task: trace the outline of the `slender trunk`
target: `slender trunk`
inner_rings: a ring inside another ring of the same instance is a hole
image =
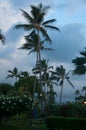
[[[40,47],[40,43],[39,30],[37,31],[38,33],[38,53],[39,65],[39,71],[40,75],[39,73],[40,84],[41,94],[40,93],[41,103],[41,112],[43,109],[43,101],[42,88],[42,79],[41,72],[42,74],[41,65],[41,58]]]
[[[35,74],[35,78],[34,82],[33,95],[33,100],[35,96],[36,84],[36,72]],[[38,59],[38,51],[37,53],[36,63],[36,67],[37,69]]]
[[[44,106],[46,106],[47,102],[47,89],[46,91],[47,87],[47,81],[46,74],[46,70],[44,73],[44,87],[45,99]]]
[[[62,97],[63,87],[63,83],[61,87],[60,98],[60,103],[59,103],[61,106],[62,102]]]

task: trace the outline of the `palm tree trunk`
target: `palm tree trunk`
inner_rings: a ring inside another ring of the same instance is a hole
[[[40,74],[39,73],[40,82],[40,86],[41,92],[40,96],[41,100],[41,112],[43,109],[43,101],[42,88],[42,77],[41,72],[42,74],[41,65],[41,59],[40,46],[40,41],[39,30],[37,30],[38,34],[38,56],[39,62],[38,60],[39,64],[39,68]]]
[[[35,96],[36,83],[36,72],[35,74],[35,78],[33,91],[33,100]],[[37,53],[36,63],[36,67],[37,69],[38,59],[38,51]]]
[[[62,83],[60,95],[60,101],[59,103],[61,106],[62,102],[62,95],[63,89],[63,85]]]

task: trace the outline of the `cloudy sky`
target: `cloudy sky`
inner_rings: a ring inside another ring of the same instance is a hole
[[[54,25],[60,28],[61,32],[52,31],[52,30],[48,32],[52,40],[52,44],[48,46],[56,50],[55,51],[43,52],[42,55],[43,58],[49,59],[49,64],[54,66],[54,68],[57,66],[62,65],[68,70],[66,71],[72,70],[75,66],[71,63],[72,59],[76,58],[76,56],[78,56],[80,51],[83,51],[86,44],[86,0],[35,0],[0,0],[0,28],[5,36],[6,38],[6,43],[3,47],[1,43],[0,46],[0,82],[12,82],[12,79],[6,80],[5,79],[8,73],[6,71],[11,70],[15,67],[17,67],[19,71],[21,70],[25,71],[27,70],[31,74],[31,70],[35,63],[35,55],[29,55],[28,57],[28,52],[27,52],[23,50],[18,50],[17,48],[21,46],[24,42],[24,38],[22,37],[27,33],[23,30],[13,30],[13,28],[16,24],[21,23],[25,23],[27,22],[22,15],[20,8],[30,12],[30,5],[37,5],[41,2],[45,5],[49,5],[50,7],[47,14],[45,18],[45,20],[55,18],[57,21]],[[81,87],[85,85],[85,77],[83,76],[72,76],[71,74],[71,80],[75,87],[74,91],[67,83],[65,83],[64,90],[64,95],[65,99],[69,99],[69,95],[73,96],[76,89],[81,89]],[[58,92],[58,87],[57,90]]]

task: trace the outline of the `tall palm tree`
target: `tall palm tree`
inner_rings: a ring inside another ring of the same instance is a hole
[[[5,43],[5,36],[1,33],[1,29],[0,32],[0,39],[2,43]]]
[[[33,31],[37,31],[36,32],[38,36],[38,49],[39,47],[38,51],[39,49],[38,54],[38,58],[40,66],[40,87],[42,86],[41,83],[41,65],[40,60],[41,62],[40,46],[40,40],[41,36],[44,36],[48,42],[49,41],[51,44],[51,39],[48,34],[46,29],[53,29],[59,31],[59,28],[52,25],[54,21],[55,22],[56,20],[55,19],[51,19],[51,20],[44,21],[45,16],[47,12],[47,11],[49,8],[48,6],[44,7],[42,5],[42,3],[37,6],[31,5],[31,9],[30,14],[24,10],[22,8],[21,10],[23,14],[23,15],[27,21],[27,23],[25,24],[19,24],[15,26],[16,29],[23,28],[23,29],[32,33]]]
[[[86,47],[85,50],[80,52],[81,57],[80,55],[80,57],[76,57],[76,58],[72,60],[72,63],[74,63],[75,67],[74,71],[73,69],[73,74],[76,75],[82,75],[86,74]]]
[[[15,77],[17,83],[18,79],[19,78],[20,78],[22,72],[18,72],[18,69],[16,67],[11,71],[12,70],[8,70],[8,74],[9,73],[6,78],[8,79],[9,78],[14,78]]]
[[[47,41],[51,42],[51,39],[48,34],[46,29],[49,28],[49,29],[53,29],[58,31],[59,29],[59,28],[52,25],[49,25],[56,21],[57,20],[53,19],[45,21],[44,20],[46,13],[49,7],[45,6],[47,7],[43,7],[42,4],[43,3],[39,4],[38,6],[31,5],[31,9],[30,14],[22,9],[21,10],[23,15],[27,21],[29,23],[23,24],[19,24],[14,27],[17,29],[22,28],[27,31],[30,31],[32,33],[33,31],[37,31],[36,32],[38,36],[38,44],[39,50],[38,48],[39,52],[38,50],[39,54],[38,52],[39,56],[39,61],[41,61],[40,48],[40,37],[41,37],[40,33],[45,37]]]
[[[70,71],[66,73],[66,69],[62,66],[64,65],[60,65],[60,67],[56,67],[55,73],[54,71],[52,74],[54,79],[56,79],[59,86],[61,86],[60,97],[60,106],[62,102],[62,95],[64,83],[65,80],[67,80],[70,85],[74,88],[74,86],[69,79],[70,78],[69,75]]]
[[[42,88],[41,95],[43,96],[44,102],[44,107],[47,103],[49,98],[51,98],[55,96],[56,94],[53,89],[53,85],[57,85],[57,83],[53,81],[52,77],[51,76],[51,71],[53,68],[53,66],[48,66],[48,60],[44,59],[42,59],[41,62],[42,77],[42,86],[43,90]],[[35,69],[34,67],[33,72],[38,74],[40,71],[39,67],[36,68]]]
[[[29,51],[29,54],[34,53],[32,52],[36,53],[36,65],[35,69],[36,71],[38,67],[39,69],[39,64],[38,55],[39,51],[38,42],[38,36],[35,32],[35,30],[32,34],[27,37],[26,35],[25,38],[26,43],[25,43],[18,49],[24,49]],[[42,41],[40,41],[40,51],[47,50],[54,50],[50,48],[45,48],[44,45],[45,40],[46,42],[46,39]],[[37,77],[36,79],[35,77],[35,79],[34,84],[34,90],[33,94],[35,94],[35,92],[36,81]],[[36,77],[36,72],[35,75],[35,76]],[[34,98],[34,95],[33,96]]]

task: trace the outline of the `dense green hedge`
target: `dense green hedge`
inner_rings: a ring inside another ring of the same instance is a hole
[[[49,117],[45,119],[45,122],[48,129],[55,130],[53,129],[61,130],[59,129],[64,130],[66,130],[64,129],[69,130],[86,130],[86,118],[79,118],[65,117],[58,117],[52,116],[54,117]]]

